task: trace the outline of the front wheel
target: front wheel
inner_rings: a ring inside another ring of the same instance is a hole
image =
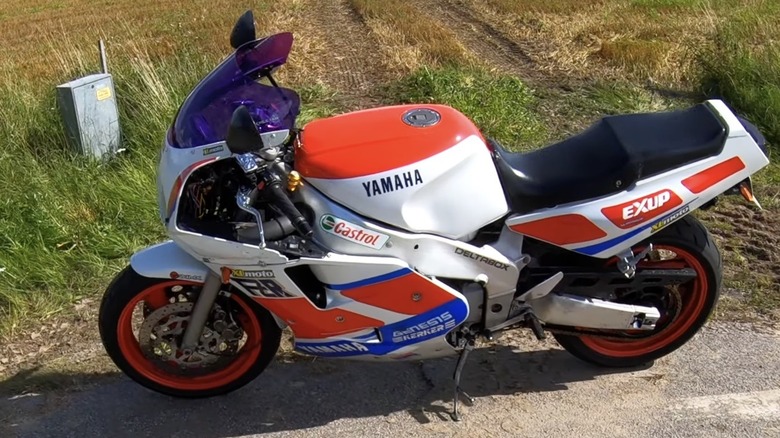
[[[637,269],[677,269],[692,268],[696,273],[696,278],[685,284],[662,289],[654,288],[645,291],[637,304],[652,304],[658,307],[661,315],[655,330],[649,335],[634,333],[635,339],[614,339],[606,337],[576,336],[560,334],[553,334],[563,348],[584,361],[607,367],[633,367],[655,360],[672,352],[690,340],[704,324],[711,313],[718,299],[722,276],[722,263],[720,254],[711,236],[703,225],[692,216],[686,216],[639,245],[640,249],[652,242],[654,249],[646,259],[637,264]]]
[[[129,266],[117,276],[106,291],[100,308],[99,325],[103,345],[114,363],[133,380],[150,389],[171,396],[193,398],[213,396],[228,393],[248,383],[263,371],[273,358],[279,346],[281,331],[267,311],[241,294],[220,292],[210,313],[197,347],[189,351],[183,351],[179,345],[202,284],[180,280],[152,279],[139,275]]]

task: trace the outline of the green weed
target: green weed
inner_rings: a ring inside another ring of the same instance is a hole
[[[462,68],[453,67],[438,69],[424,68],[390,87],[388,99],[403,103],[439,103],[449,105],[459,110],[471,118],[487,136],[493,137],[508,147],[520,149],[536,148],[546,137],[546,130],[533,110],[536,103],[532,90],[516,77],[497,74],[476,68]]]

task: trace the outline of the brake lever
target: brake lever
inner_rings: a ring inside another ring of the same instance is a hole
[[[236,196],[236,201],[239,208],[244,211],[250,214],[254,217],[257,224],[260,239],[259,246],[261,248],[265,248],[266,246],[262,216],[260,212],[252,206],[254,200],[251,194],[254,190],[241,189]]]

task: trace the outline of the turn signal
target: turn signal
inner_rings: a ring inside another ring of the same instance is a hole
[[[739,186],[740,192],[746,201],[754,203],[759,209],[763,209],[760,204],[755,197],[752,190],[752,184],[748,181],[743,181]]]

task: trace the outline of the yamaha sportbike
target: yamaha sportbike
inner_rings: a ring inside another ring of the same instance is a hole
[[[139,251],[107,289],[100,308],[100,331],[106,350],[118,367],[137,382],[160,393],[183,397],[206,397],[233,391],[260,375],[275,355],[285,326],[293,332],[295,350],[308,355],[378,361],[419,360],[458,354],[453,415],[457,420],[458,383],[465,359],[479,338],[491,339],[505,330],[528,328],[540,339],[550,332],[565,350],[588,362],[611,367],[631,367],[657,359],[679,348],[702,327],[717,302],[722,276],[721,257],[712,236],[690,212],[711,206],[720,195],[734,193],[754,202],[750,176],[769,163],[765,142],[758,130],[716,99],[680,111],[605,117],[581,134],[530,153],[512,153],[486,136],[465,116],[449,106],[428,104],[381,107],[315,120],[296,130],[299,95],[277,84],[272,73],[286,62],[294,37],[286,32],[257,40],[250,11],[237,22],[230,39],[235,51],[197,85],[181,106],[168,133],[160,159],[158,182],[160,216],[172,240]]]

